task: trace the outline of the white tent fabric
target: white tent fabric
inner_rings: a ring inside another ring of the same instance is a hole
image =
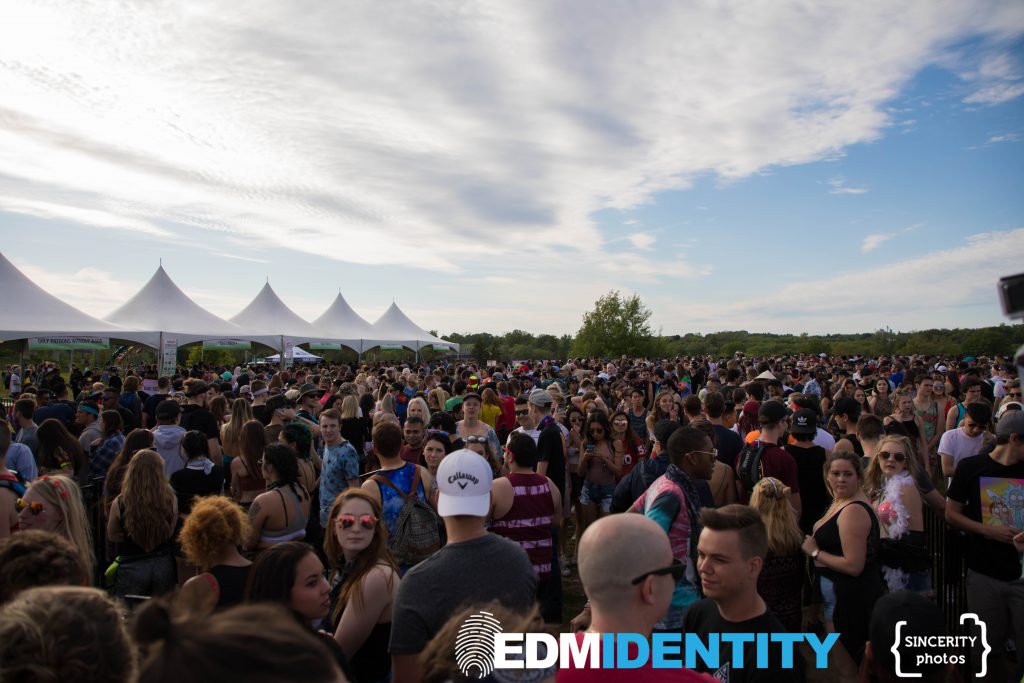
[[[308,352],[298,347],[292,347],[292,354],[286,356],[286,358],[291,357],[297,362],[303,362],[314,363],[323,360],[322,357],[316,355]],[[266,362],[276,363],[281,360],[281,354],[276,354],[266,358]]]
[[[150,331],[150,336],[146,343],[158,349],[160,333],[176,336],[178,346],[208,339],[227,338],[254,341],[265,344],[276,349],[280,347],[280,338],[254,336],[236,325],[222,319],[195,303],[173,282],[161,265],[148,282],[127,302],[106,317],[107,321],[128,328]]]
[[[455,350],[459,350],[459,345],[431,335],[418,326],[399,309],[394,302],[387,310],[373,325],[378,339],[383,344],[399,344],[417,350],[434,344],[447,346]]]
[[[292,311],[279,297],[268,281],[254,299],[241,311],[230,319],[231,323],[257,334],[276,335],[292,341],[297,344],[312,341],[337,341],[324,338],[322,332]]]
[[[314,320],[312,324],[320,333],[339,340],[343,344],[359,352],[376,345],[380,343],[374,326],[356,313],[339,292],[333,303],[321,316]]]
[[[114,338],[146,343],[149,335],[110,323],[88,315],[48,293],[31,280],[0,253],[0,290],[5,302],[0,328],[0,340],[12,340],[54,335],[71,336],[78,335]]]

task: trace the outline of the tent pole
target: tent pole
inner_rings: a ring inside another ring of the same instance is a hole
[[[280,341],[279,369],[279,370],[283,372],[285,368],[285,343],[284,336],[281,334]]]

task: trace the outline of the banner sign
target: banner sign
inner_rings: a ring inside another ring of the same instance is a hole
[[[452,350],[451,349],[451,347],[447,345],[439,344],[433,344],[432,346],[433,350],[446,351]]]
[[[109,348],[109,338],[73,336],[54,336],[50,337],[28,338],[28,347],[29,351],[51,350],[64,351],[87,350],[105,350]]]
[[[230,351],[243,350],[251,350],[251,343],[247,341],[231,339],[217,339],[215,340],[205,340],[202,342],[203,350],[226,350]]]
[[[338,343],[322,342],[311,342],[308,347],[312,350],[341,350],[342,345]]]
[[[284,356],[285,362],[285,367],[291,367],[294,363],[294,350],[295,346],[293,341],[289,340],[285,342]]]
[[[149,394],[153,394],[157,393],[159,389],[158,382],[156,379],[143,379],[142,384],[142,391],[143,391]]]
[[[401,345],[380,345],[380,350],[402,350],[404,347]]]
[[[163,348],[161,352],[161,364],[160,377],[173,377],[177,369],[177,341],[176,337],[169,337],[165,336],[163,339]]]

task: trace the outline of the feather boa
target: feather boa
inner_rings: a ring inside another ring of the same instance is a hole
[[[884,504],[888,504],[895,513],[895,519],[886,527],[887,537],[893,540],[898,540],[907,534],[909,525],[910,514],[903,502],[902,495],[902,488],[908,484],[913,485],[913,480],[906,470],[886,481],[879,504],[879,509]],[[883,573],[890,591],[904,590],[909,582],[909,573],[899,568],[883,566]]]

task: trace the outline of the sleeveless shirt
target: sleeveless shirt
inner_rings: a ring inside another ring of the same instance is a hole
[[[491,530],[495,533],[518,543],[526,552],[540,580],[544,581],[550,577],[552,560],[552,536],[551,529],[555,512],[550,487],[546,476],[530,473],[509,473],[508,478],[513,487],[514,497],[512,507],[505,516],[492,522]]]

